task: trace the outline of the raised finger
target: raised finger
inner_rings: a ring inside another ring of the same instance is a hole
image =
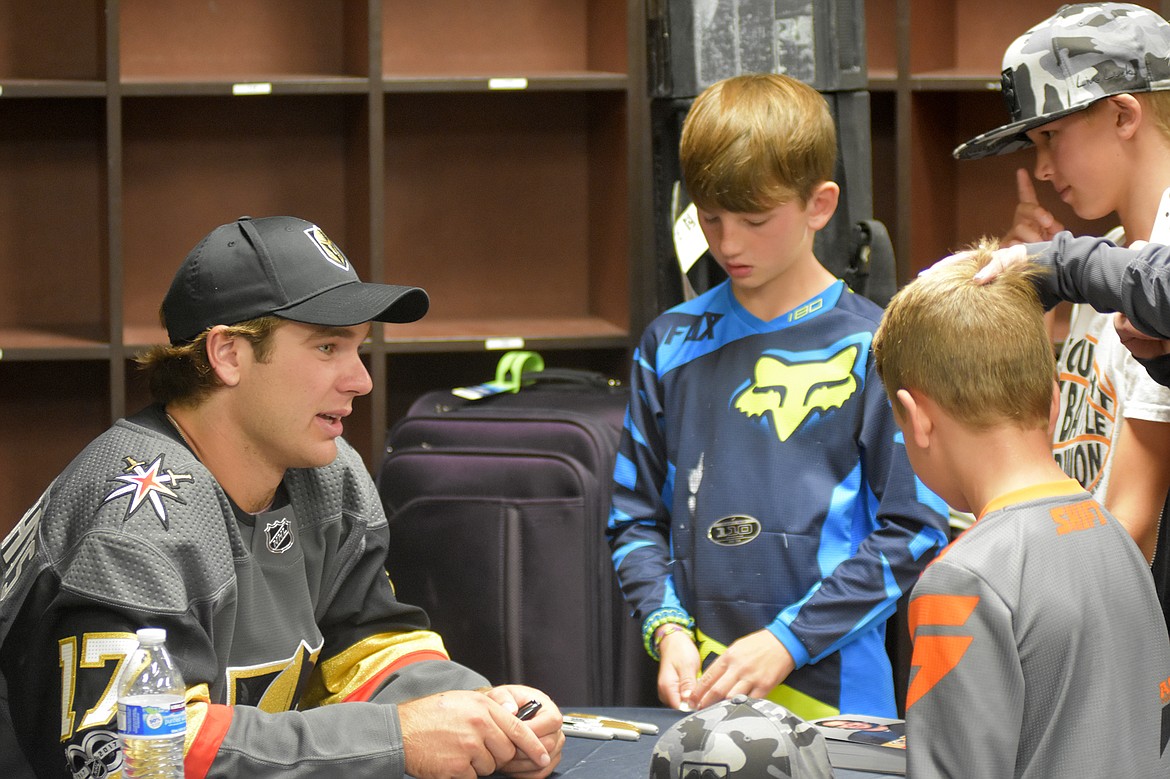
[[[1038,199],[1032,179],[1031,175],[1026,168],[1018,168],[1016,171],[1017,195],[1018,202],[1023,203],[1027,203],[1038,204]]]

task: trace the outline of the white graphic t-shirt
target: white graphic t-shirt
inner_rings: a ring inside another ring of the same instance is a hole
[[[1120,341],[1113,325],[1113,314],[1101,314],[1083,303],[1073,307],[1068,335],[1061,352],[1057,367],[1060,390],[1060,410],[1053,436],[1054,456],[1064,471],[1079,482],[1101,502],[1105,501],[1112,463],[1111,453],[1120,433],[1123,419],[1140,419],[1158,422],[1170,422],[1170,389],[1155,382]],[[1116,242],[1120,240],[1111,233],[1110,238]]]

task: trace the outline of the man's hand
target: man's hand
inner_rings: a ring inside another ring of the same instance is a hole
[[[511,765],[524,765],[531,769],[516,775],[534,779],[547,776],[556,764],[548,749],[529,724],[538,724],[544,730],[549,729],[549,717],[555,719],[557,734],[560,728],[559,713],[547,698],[540,698],[550,711],[542,710],[533,721],[523,722],[516,717],[514,700],[510,710],[485,693],[468,691],[447,691],[398,705],[398,712],[402,733],[407,773],[419,779],[471,779],[477,776],[485,776]],[[559,760],[559,746],[555,752]]]
[[[693,695],[694,709],[700,709],[739,694],[757,698],[764,698],[794,670],[795,664],[790,654],[780,641],[768,630],[762,629],[734,641],[727,649],[703,674],[699,680]]]
[[[658,678],[658,695],[661,702],[670,708],[688,711],[693,709],[691,701],[699,671],[700,661],[698,649],[688,633],[683,630],[665,634],[659,645],[660,663]]]
[[[1001,246],[1007,247],[1025,243],[1033,243],[1051,240],[1056,234],[1064,229],[1063,225],[1055,219],[1052,213],[1039,204],[1030,173],[1024,167],[1016,170],[1018,203],[1016,207],[1012,226],[1007,234],[1000,239]]]
[[[1011,247],[998,249],[992,252],[990,261],[973,275],[973,280],[979,284],[985,284],[990,282],[1004,270],[1014,264],[1024,262],[1028,259],[1026,249],[1023,245],[1016,245]],[[920,275],[928,274],[934,269],[948,266],[956,262],[968,259],[975,253],[971,250],[964,250],[945,257],[920,272]]]
[[[1000,248],[993,252],[991,261],[973,277],[976,282],[982,284],[990,283],[1001,272],[1012,264],[1025,261],[1027,257],[1023,244],[1050,241],[1058,233],[1066,228],[1039,204],[1030,175],[1027,169],[1017,169],[1017,188],[1018,202],[1012,227],[999,241]],[[957,252],[942,259],[921,272],[928,273],[935,268],[944,267],[960,260],[970,257],[973,252],[969,250]]]
[[[562,728],[563,720],[562,713],[549,697],[540,691],[523,685],[504,685],[492,689],[486,693],[491,699],[499,703],[514,716],[519,707],[531,701],[538,701],[542,706],[535,716],[524,722],[539,740],[549,758],[548,764],[542,764],[526,749],[519,751],[514,759],[498,767],[499,772],[521,779],[542,779],[550,774],[559,763],[565,738]]]
[[[1138,359],[1153,359],[1170,353],[1170,341],[1146,334],[1136,328],[1123,313],[1115,313],[1113,322],[1121,343]]]

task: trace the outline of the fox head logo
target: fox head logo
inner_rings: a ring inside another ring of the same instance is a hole
[[[843,348],[827,359],[801,362],[790,362],[775,356],[764,355],[756,363],[752,382],[734,398],[734,408],[751,418],[770,414],[772,424],[780,441],[785,441],[815,412],[826,412],[842,406],[858,390],[859,382],[852,370],[860,350],[856,343]]]

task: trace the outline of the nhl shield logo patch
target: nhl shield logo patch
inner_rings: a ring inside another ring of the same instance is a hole
[[[266,545],[269,551],[275,554],[283,554],[292,548],[294,539],[290,519],[283,518],[266,524],[264,529],[266,540]]]

